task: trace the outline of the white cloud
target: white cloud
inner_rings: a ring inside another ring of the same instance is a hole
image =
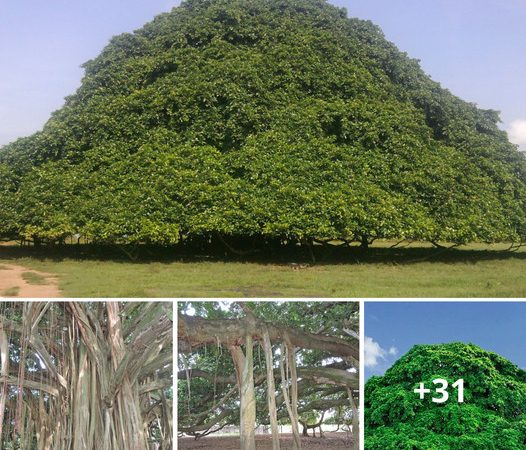
[[[386,351],[376,342],[370,337],[366,336],[364,344],[365,358],[365,367],[372,368],[378,366],[379,360],[385,358]]]
[[[396,356],[398,354],[398,350],[395,346],[391,346],[388,351],[388,354],[392,356]]]
[[[522,146],[526,146],[526,119],[520,119],[512,122],[507,130],[509,135],[510,141],[518,145]]]
[[[388,356],[394,356],[398,355],[398,349],[394,346],[389,347],[387,350],[381,347],[379,343],[373,340],[373,338],[366,336],[364,344],[365,358],[365,366],[369,368],[373,368],[379,365],[381,360],[386,360]]]

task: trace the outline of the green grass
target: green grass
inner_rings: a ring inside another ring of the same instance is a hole
[[[12,287],[4,290],[0,292],[0,297],[15,297],[19,294],[20,288],[21,287],[15,286],[17,287]]]
[[[33,272],[22,272],[22,277],[28,284],[33,285],[44,285],[48,284],[47,278],[43,276],[40,274]]]
[[[324,263],[302,267],[288,263],[269,263],[222,261],[166,261],[132,262],[121,260],[100,260],[65,258],[19,255],[12,251],[7,253],[8,259],[4,259],[0,248],[0,263],[22,265],[31,270],[39,270],[57,275],[63,295],[70,297],[526,297],[526,251],[505,252],[503,246],[473,246],[444,252],[422,247],[405,249],[387,249],[385,243],[368,254],[355,254],[349,261]]]

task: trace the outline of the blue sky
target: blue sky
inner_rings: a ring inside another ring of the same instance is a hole
[[[371,20],[382,27],[388,39],[412,57],[420,59],[425,71],[455,94],[484,108],[498,109],[502,112],[503,128],[509,130],[513,140],[526,150],[526,59],[523,52],[526,39],[526,0],[332,0],[332,3],[348,8],[349,15]],[[79,85],[82,75],[81,64],[97,55],[113,35],[134,30],[160,13],[168,10],[180,2],[167,0],[18,0],[2,0],[0,4],[0,118],[0,146],[40,129],[53,111],[62,106],[64,97],[73,93]]]
[[[451,342],[473,343],[487,350],[493,351],[505,357],[526,371],[526,354],[524,347],[526,340],[526,302],[421,302],[412,302],[365,302],[365,375],[366,379],[373,375],[382,375],[400,357],[417,344],[431,344]]]

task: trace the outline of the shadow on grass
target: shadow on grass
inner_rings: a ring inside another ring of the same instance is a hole
[[[76,245],[38,246],[0,245],[0,259],[5,261],[29,258],[44,261],[60,262],[66,260],[107,261],[138,264],[156,262],[166,263],[177,262],[202,262],[206,261],[225,262],[248,262],[252,263],[297,266],[322,265],[379,263],[401,265],[407,265],[425,262],[432,263],[476,263],[481,261],[502,260],[526,260],[526,250],[512,251],[491,248],[480,244],[475,248],[464,247],[450,248],[418,247],[400,248],[378,247],[374,246],[364,250],[358,247],[314,246],[312,254],[308,248],[303,246],[270,247],[249,255],[236,255],[227,249],[209,248],[196,248],[181,246],[164,247],[143,245],[139,246],[105,246],[88,244]],[[312,255],[316,258],[313,263]]]

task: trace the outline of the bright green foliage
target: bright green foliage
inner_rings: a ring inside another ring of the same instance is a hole
[[[430,450],[467,450],[490,449],[517,450],[526,448],[526,373],[502,357],[471,344],[453,343],[437,345],[416,345],[381,377],[372,377],[365,385],[365,417],[366,435],[365,448],[371,450],[411,450],[415,449]],[[413,391],[422,381],[428,389],[433,387],[432,381],[436,378],[448,379],[450,400],[442,404],[433,403],[429,394],[422,400]],[[450,386],[460,377],[465,381],[464,403],[457,403],[457,391]]]
[[[15,198],[16,184],[15,178],[8,165],[0,163],[0,239],[5,238],[9,239],[13,237],[16,237],[18,228],[18,221]]]
[[[498,113],[479,109],[444,90],[421,70],[418,63],[397,50],[371,22],[347,18],[346,12],[319,0],[189,0],[135,32],[116,36],[97,58],[86,63],[82,85],[51,118],[41,132],[0,149],[0,235],[17,235],[50,242],[77,233],[94,242],[171,244],[192,237],[222,236],[307,243],[316,238],[370,241],[376,238],[406,238],[463,243],[470,241],[519,241],[526,238],[526,160],[498,127]]]

